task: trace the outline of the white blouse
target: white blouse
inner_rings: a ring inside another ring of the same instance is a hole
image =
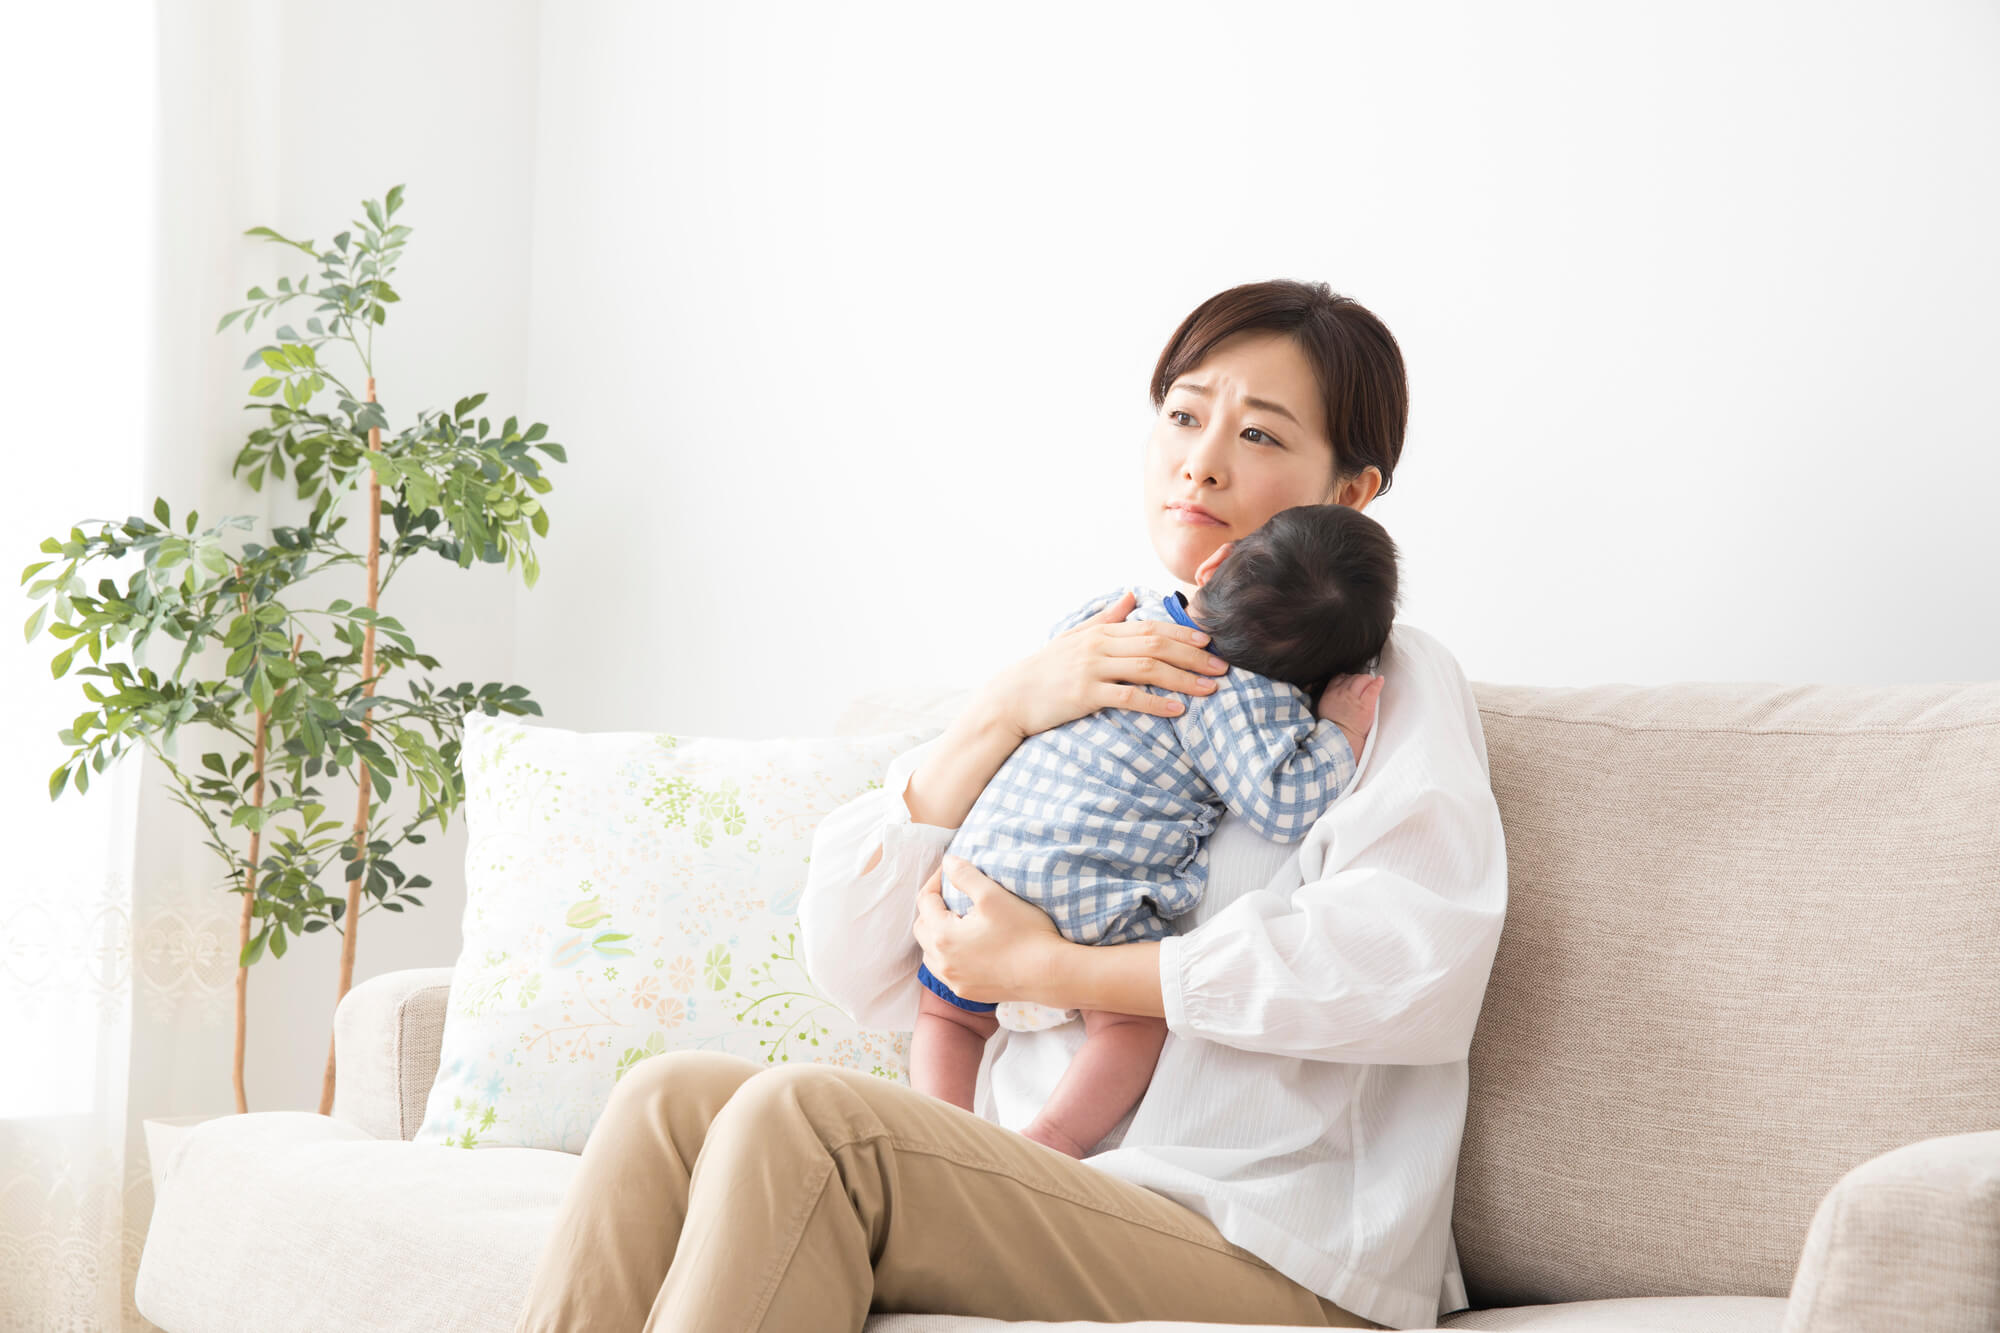
[[[1197,909],[1176,919],[1158,951],[1167,1036],[1147,1092],[1083,1162],[1179,1201],[1287,1276],[1345,1308],[1393,1328],[1427,1327],[1468,1303],[1449,1226],[1468,1087],[1467,1055],[1506,910],[1506,856],[1476,700],[1454,656],[1426,631],[1396,623],[1376,670],[1386,678],[1353,786],[1330,805],[1300,843],[1274,844],[1225,811],[1211,836],[1209,880]],[[916,892],[938,864],[955,830],[912,822],[904,798],[908,780],[935,739],[898,756],[880,787],[826,815],[817,828],[799,918],[805,964],[818,987],[862,1027],[909,1032],[916,1021],[922,952],[913,934]],[[1085,1038],[1082,1023],[1031,1031],[997,1030],[986,1046],[975,1089],[974,1113],[1017,1132],[1031,1123]],[[861,873],[879,843],[881,863]]]

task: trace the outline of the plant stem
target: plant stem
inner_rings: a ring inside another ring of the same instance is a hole
[[[351,988],[362,891],[367,876],[365,871],[349,881],[335,1009]],[[367,559],[367,603],[371,612],[377,611],[379,592],[380,519],[381,513],[379,473],[370,467],[368,516],[369,528]],[[365,759],[360,764],[355,830],[357,859],[365,866],[368,855],[368,822],[372,772]],[[374,665],[376,625],[372,616],[365,629],[362,667],[364,699],[375,694]],[[331,1033],[319,1110],[322,1115],[331,1115],[336,1078],[335,1051]],[[380,450],[381,427],[372,425],[369,436],[370,451]],[[363,735],[372,740],[372,715],[363,708]],[[371,372],[367,380],[367,402],[377,402],[375,379]]]

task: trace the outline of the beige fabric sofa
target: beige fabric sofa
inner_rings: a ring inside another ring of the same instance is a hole
[[[1722,683],[1562,688],[1474,683],[1509,850],[1510,908],[1469,1058],[1471,1091],[1456,1183],[1454,1234],[1474,1308],[1444,1316],[1441,1327],[1607,1333],[1870,1333],[2000,1329],[2000,682],[1882,687]],[[449,967],[382,975],[353,989],[335,1017],[339,1082],[334,1116],[274,1111],[221,1118],[193,1129],[168,1163],[137,1280],[140,1311],[170,1333],[507,1329],[576,1157],[532,1148],[466,1151],[411,1143],[439,1057]],[[952,716],[964,693],[908,691],[858,699],[835,727],[848,734]],[[873,1315],[866,1333],[1105,1328],[922,1315]],[[1141,1323],[1136,1330],[1207,1329],[1217,1325]]]

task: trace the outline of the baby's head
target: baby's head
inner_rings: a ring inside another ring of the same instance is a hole
[[[1188,607],[1191,617],[1212,637],[1208,647],[1230,665],[1300,687],[1314,698],[1334,676],[1361,672],[1383,649],[1393,622],[1398,596],[1397,549],[1381,524],[1347,505],[1302,505],[1279,511],[1251,534],[1216,551],[1197,573],[1198,591]]]

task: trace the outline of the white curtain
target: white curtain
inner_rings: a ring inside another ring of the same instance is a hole
[[[51,802],[47,780],[69,752],[56,735],[88,707],[76,661],[60,681],[50,676],[57,640],[22,638],[32,604],[18,578],[42,540],[87,519],[118,521],[167,496],[177,519],[194,505],[205,527],[227,513],[264,513],[265,501],[227,475],[244,428],[235,401],[237,347],[213,336],[218,318],[245,286],[235,218],[255,209],[258,172],[242,168],[238,156],[271,149],[276,100],[268,83],[271,20],[253,3],[166,5],[128,1],[107,6],[24,6],[9,10],[0,42],[0,168],[8,187],[0,218],[10,287],[0,331],[9,462],[0,494],[0,552],[13,596],[0,723],[7,871],[0,878],[0,1330],[150,1330],[132,1303],[133,1281],[153,1205],[144,1120],[229,1113],[238,899],[222,888],[222,867],[164,791],[165,772],[140,749]],[[131,562],[85,573],[126,583]],[[155,667],[172,660],[164,646],[147,654]]]

